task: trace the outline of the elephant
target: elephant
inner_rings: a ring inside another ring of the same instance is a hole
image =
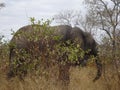
[[[38,57],[43,55],[43,53],[45,53],[44,56],[47,60],[51,55],[49,55],[49,54],[46,48],[48,47],[51,49],[48,51],[54,51],[54,46],[60,43],[64,43],[65,47],[69,46],[67,42],[66,44],[66,41],[70,41],[70,44],[79,45],[81,46],[79,47],[86,51],[90,49],[89,53],[85,53],[85,55],[83,59],[82,59],[78,57],[78,61],[74,63],[68,62],[64,63],[66,64],[61,64],[59,59],[56,59],[58,64],[59,70],[59,74],[58,78],[63,82],[65,82],[64,84],[68,85],[70,81],[69,72],[70,67],[73,66],[77,66],[83,64],[81,65],[86,66],[86,63],[90,56],[91,55],[92,55],[97,58],[95,60],[97,68],[98,71],[96,76],[94,80],[95,81],[100,78],[102,70],[102,65],[98,58],[98,53],[97,44],[92,35],[88,33],[81,30],[80,28],[76,27],[72,27],[67,25],[49,26],[47,28],[43,26],[39,25],[28,25],[21,28],[17,31],[13,37],[10,42],[10,46],[9,63],[9,71],[7,75],[9,79],[10,78],[11,78],[18,75],[19,74],[18,71],[22,71],[21,72],[23,76],[27,74],[27,70],[23,69],[21,70],[20,67],[24,64],[21,64],[25,62],[25,60],[28,60],[28,62],[26,63],[30,65],[31,61]],[[23,52],[24,52],[31,55],[32,57],[32,60],[29,60],[30,58],[26,54],[26,59],[23,57]],[[47,32],[44,33],[49,33],[49,37],[48,38],[47,34],[41,33],[45,30],[43,29],[45,29],[49,28]],[[47,61],[43,63],[48,63],[46,64],[47,66],[50,62]],[[64,56],[67,57],[67,55],[63,55],[62,59],[64,60]],[[15,64],[12,62],[16,62],[17,64],[13,65]],[[55,39],[58,38],[60,39]],[[38,65],[37,63],[36,66]],[[54,36],[54,40],[53,38]],[[22,57],[19,57],[20,56]]]
[[[87,53],[85,53],[83,60],[79,60],[81,59],[77,60],[80,62],[75,64],[75,65],[79,65],[82,64],[83,66],[86,65],[87,61],[90,57],[92,54],[95,58],[96,57],[95,61],[97,68],[97,74],[93,81],[94,82],[100,78],[102,73],[102,64],[100,60],[99,61],[98,50],[98,46],[97,48],[98,44],[97,43],[90,33],[86,32],[83,32],[80,28],[76,27],[72,28],[70,35],[73,43],[76,43],[75,40],[77,37],[78,39],[77,43],[80,44],[81,42],[81,48],[85,51],[89,50],[89,49],[91,50]]]

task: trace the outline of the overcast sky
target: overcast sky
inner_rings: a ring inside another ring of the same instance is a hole
[[[22,26],[26,25],[30,23],[29,21],[29,17],[35,17],[35,18],[40,20],[41,18],[48,19],[53,17],[54,15],[63,10],[78,10],[82,9],[83,6],[82,3],[83,0],[0,0],[0,3],[3,2],[5,3],[6,7],[0,10],[0,35],[4,34],[6,38],[10,39],[11,38],[10,33],[11,35],[11,29],[13,29],[15,31],[21,27]]]

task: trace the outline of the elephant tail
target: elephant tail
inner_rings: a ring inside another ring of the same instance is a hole
[[[100,78],[102,74],[102,64],[99,60],[98,57],[95,61],[97,68],[97,74],[95,78],[93,79],[93,83],[94,82]]]

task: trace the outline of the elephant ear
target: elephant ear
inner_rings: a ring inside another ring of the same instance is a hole
[[[52,27],[54,30],[55,37],[56,36],[60,36],[61,38],[60,39],[61,41],[65,41],[69,40],[70,34],[72,27],[67,25],[61,25]]]
[[[97,42],[96,42],[91,34],[87,32],[84,32],[85,42],[85,50],[91,49],[91,54],[95,55],[96,56],[98,52],[97,49]]]
[[[73,28],[72,29],[70,34],[70,38],[72,42],[72,43],[79,44],[84,51],[84,41],[85,43],[84,37],[84,33],[80,28],[76,27],[75,27]]]
[[[88,49],[92,48],[94,40],[91,34],[87,32],[84,32],[85,44],[86,49]]]

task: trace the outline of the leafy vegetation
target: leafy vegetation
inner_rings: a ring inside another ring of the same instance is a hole
[[[81,61],[84,57],[85,53],[87,53],[90,51],[86,51],[82,50],[80,44],[72,44],[70,40],[63,42],[60,41],[62,37],[63,36],[57,35],[53,35],[56,33],[54,33],[55,28],[50,27],[50,25],[49,25],[51,21],[50,20],[44,21],[35,21],[35,19],[33,18],[31,18],[31,26],[33,29],[32,31],[28,29],[24,30],[24,32],[21,28],[17,33],[15,33],[13,38],[14,40],[10,42],[9,46],[12,51],[10,54],[11,59],[10,64],[10,70],[12,66],[12,72],[10,73],[13,73],[21,78],[25,76],[27,72],[33,72],[33,71],[38,73],[38,70],[41,74],[41,63],[42,61],[48,64],[47,66],[49,67],[49,65],[51,62],[52,59],[52,62],[60,63],[62,64],[71,63],[75,64],[77,62],[79,63],[78,59],[81,58]],[[27,48],[19,48],[19,43],[25,43],[25,44]],[[24,41],[22,42],[18,42],[22,40]],[[12,54],[14,55],[12,58]],[[25,39],[26,41],[23,40]],[[22,38],[24,39],[21,39]],[[54,58],[56,59],[53,59]]]
[[[31,37],[31,34],[22,33],[23,35],[27,36],[29,41],[36,42],[35,44],[37,44],[40,36],[43,39],[42,43],[44,43],[45,51],[46,52],[39,52],[37,51],[38,47],[32,45],[29,47],[32,47],[30,51],[31,52],[29,55],[24,49],[20,51],[15,50],[17,56],[16,57],[13,63],[14,67],[14,72],[21,76],[25,76],[23,72],[32,72],[31,74],[29,73],[25,79],[25,82],[29,82],[30,83],[28,84],[37,83],[38,85],[38,82],[42,84],[43,83],[38,81],[36,81],[39,75],[40,75],[39,80],[41,81],[40,76],[41,78],[45,78],[41,80],[44,82],[44,80],[47,80],[46,84],[45,85],[48,83],[52,83],[49,80],[51,77],[51,73],[53,73],[54,72],[50,70],[54,70],[56,75],[58,70],[55,65],[54,68],[55,69],[48,69],[47,71],[43,71],[47,67],[40,67],[43,66],[43,61],[48,62],[45,64],[49,64],[51,59],[57,58],[59,60],[63,59],[62,57],[66,55],[68,57],[64,57],[64,60],[60,62],[63,64],[68,63],[74,63],[76,62],[78,58],[77,57],[83,58],[85,53],[80,47],[78,44],[71,44],[71,42],[69,41],[64,42],[66,43],[60,43],[55,45],[54,47],[55,48],[51,50],[51,48],[49,45],[49,40],[56,40],[54,41],[61,40],[59,39],[63,36],[57,36],[53,37],[52,32],[53,34],[53,28],[51,31],[51,28],[49,26],[50,21],[41,22],[43,23],[41,24],[40,23],[40,21],[36,22],[31,20],[35,32],[33,33],[32,34],[32,35],[37,33],[38,34],[38,32],[42,32],[44,34],[40,34],[39,36]],[[111,69],[109,72],[108,67],[111,68],[110,60],[111,62],[113,58],[112,53],[112,48],[110,42],[109,44],[109,39],[105,38],[103,40],[103,45],[102,43],[99,47],[99,54],[100,58],[105,65],[104,69],[104,73],[102,79],[103,80],[98,81],[98,84],[101,85],[101,87],[103,90],[110,89],[110,87],[114,88],[118,88],[117,86],[113,86],[112,87],[112,83],[108,81],[110,80],[117,83],[115,85],[119,84],[119,80],[116,81],[117,75],[115,71],[112,75],[112,76],[109,76]],[[14,47],[16,46],[12,43],[7,42],[3,43],[1,39],[5,37],[1,37],[0,44],[0,65],[0,69],[1,77],[3,77],[2,75],[6,74],[7,70],[8,70],[9,54],[9,47]],[[91,75],[92,78],[95,72],[94,69],[94,64],[88,61],[89,65],[86,70],[81,72],[77,77],[79,77],[84,74],[87,72],[87,74],[89,74],[93,72],[93,75]],[[22,83],[22,89],[23,87],[25,88],[24,84],[16,78],[14,78],[14,80],[13,85],[14,83],[15,82],[19,82],[21,85]],[[119,47],[117,53],[117,60],[119,60],[120,59],[119,54]],[[55,84],[50,85],[51,88],[60,88],[52,85],[54,85]],[[22,63],[24,62],[16,59],[22,58],[24,61],[25,59],[24,63]],[[34,75],[37,75],[37,77],[33,77],[33,81],[30,77]],[[93,68],[93,71],[86,71],[90,68]],[[43,25],[42,30],[39,26],[38,28],[38,24],[40,25]],[[74,81],[69,85],[72,85],[73,83],[73,82],[77,84],[73,79],[70,79]],[[77,73],[74,75],[78,75],[77,74],[78,71],[74,72],[75,68],[72,72]],[[101,81],[107,81],[107,82],[103,84],[99,84],[100,83],[104,83]],[[71,78],[75,78],[77,76],[72,75]],[[93,83],[93,87],[91,83],[91,86],[92,90],[93,90],[94,85]],[[47,66],[51,67],[55,64],[53,63],[53,64]],[[47,56],[47,61],[43,58]],[[18,37],[21,33],[17,33]],[[113,79],[109,79],[113,76],[114,77]],[[94,60],[94,57],[92,57],[90,58]],[[56,79],[52,77],[52,81],[53,80]],[[7,80],[5,84],[8,84]],[[45,88],[44,84],[42,88]],[[105,88],[104,84],[107,85]],[[31,88],[36,88],[34,87],[28,87]],[[20,65],[21,65],[19,68],[17,67]],[[21,52],[19,55],[18,52]],[[34,48],[34,52],[33,50],[32,48]],[[90,51],[86,51],[86,53],[88,52]],[[6,80],[2,79],[0,80],[4,80],[4,81]],[[110,50],[109,51],[109,52],[106,51]],[[12,84],[13,83],[9,84],[12,85]],[[73,88],[75,87],[73,86],[72,86]],[[44,53],[47,52],[49,53]],[[39,56],[42,55],[44,56]],[[16,88],[15,86],[14,89]],[[66,45],[67,43],[67,47]],[[31,56],[32,53],[32,57]],[[82,72],[83,74],[81,74]],[[89,77],[88,79],[90,79]],[[79,88],[81,88],[80,86]],[[45,31],[42,31],[43,30]],[[107,65],[109,66],[106,66]],[[83,76],[82,77],[83,79]],[[28,80],[29,78],[29,81]]]
[[[34,27],[34,32],[27,33],[30,31],[24,32],[14,33],[13,31],[13,35],[17,37],[16,40],[20,38],[21,36],[22,35],[28,38],[29,52],[29,53],[24,50],[24,48],[19,50],[20,49],[15,49],[14,53],[15,51],[16,56],[12,62],[13,68],[14,73],[18,75],[21,78],[25,76],[27,71],[28,73],[29,74],[25,77],[24,82],[19,80],[16,76],[11,82],[6,79],[6,73],[8,72],[9,66],[9,53],[10,55],[9,49],[12,47],[16,48],[15,44],[3,41],[4,36],[0,36],[0,86],[1,84],[0,90],[18,90],[18,88],[21,90],[49,90],[60,89],[60,87],[55,84],[57,80],[58,73],[57,63],[54,59],[60,60],[61,64],[70,63],[76,63],[77,60],[78,62],[78,57],[83,58],[85,53],[87,53],[90,51],[83,51],[78,44],[72,44],[69,40],[63,43],[61,42],[52,46],[48,45],[51,44],[55,41],[59,41],[62,37],[63,36],[55,36],[53,35],[54,29],[49,27],[52,20],[48,20],[44,21],[43,19],[41,20],[36,21],[34,17],[30,19],[32,26],[33,29]],[[69,86],[69,90],[96,90],[96,88],[99,90],[119,90],[120,86],[120,34],[120,29],[119,25],[120,17],[120,4],[119,0],[109,0],[112,4],[111,8],[107,2],[108,1],[100,0],[85,0],[86,2],[85,3],[88,9],[88,13],[85,17],[85,21],[80,19],[82,19],[80,13],[74,13],[74,11],[69,11],[63,12],[57,15],[55,19],[57,19],[61,24],[65,24],[70,25],[74,24],[74,26],[83,26],[81,27],[87,31],[88,29],[88,32],[96,34],[95,30],[100,30],[105,31],[105,35],[103,36],[99,45],[98,44],[99,52],[99,58],[102,62],[103,66],[103,73],[102,78],[95,83],[91,82],[93,80],[91,80],[95,75],[95,64],[94,66],[93,62],[95,59],[92,55],[90,59],[87,67],[81,69],[81,67],[72,67],[70,71],[71,76],[70,79],[71,81]],[[40,48],[42,52],[39,52],[38,47],[38,42],[42,43],[39,45],[44,46],[44,48]],[[3,5],[5,4],[0,4],[0,9],[5,6]],[[17,60],[20,59],[21,57],[21,60]],[[41,27],[38,26],[40,25]],[[35,43],[33,44],[30,43]]]

